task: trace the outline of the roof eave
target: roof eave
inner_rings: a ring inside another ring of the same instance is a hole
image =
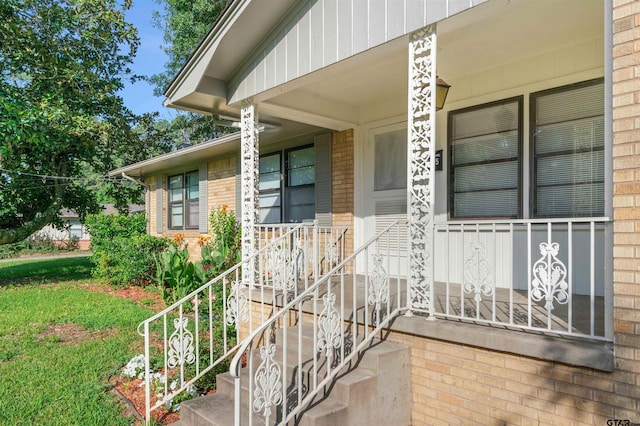
[[[240,139],[240,133],[236,132],[219,137],[213,140],[158,156],[136,163],[119,168],[108,172],[108,177],[118,177],[124,174],[136,177],[141,177],[172,167],[182,157],[197,156],[199,158],[204,158],[208,156],[222,155],[226,153],[232,153],[235,149],[235,145]]]

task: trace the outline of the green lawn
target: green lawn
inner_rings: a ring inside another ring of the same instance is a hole
[[[39,260],[35,259],[31,260],[27,259],[0,262],[0,285],[7,284],[20,284],[26,282],[55,282],[86,279],[90,277],[91,271],[93,265],[87,256],[75,257]]]
[[[86,257],[53,260],[0,263],[0,424],[25,425],[130,425],[134,419],[123,417],[122,407],[109,391],[108,376],[119,373],[119,368],[139,352],[140,338],[136,332],[136,325],[151,314],[149,310],[122,299],[102,293],[88,291],[81,286],[90,280],[90,267]],[[32,274],[36,280],[28,278]]]

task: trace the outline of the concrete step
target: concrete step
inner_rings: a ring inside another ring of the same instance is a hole
[[[220,394],[216,393],[186,401],[181,404],[180,415],[180,422],[185,426],[229,426],[234,424],[234,400],[228,396]],[[241,425],[249,425],[249,413],[245,408],[241,412]],[[255,425],[265,425],[265,419],[258,413],[253,413],[253,420]]]
[[[310,406],[301,417],[300,426],[333,426],[337,425],[366,426],[374,424],[391,424],[401,426],[410,424],[410,382],[409,349],[403,346],[387,342],[377,342],[365,351],[359,361],[352,366],[352,370],[337,379],[331,389],[326,389],[326,399]]]
[[[319,356],[315,367],[313,360],[314,352],[313,329],[312,325],[304,325],[302,329],[302,344],[298,346],[298,328],[289,327],[286,334],[281,329],[276,332],[276,351],[273,358],[281,368],[281,374],[286,374],[286,379],[289,388],[293,388],[298,379],[302,378],[303,384],[312,381],[316,369],[317,381],[322,381],[327,373],[327,360],[323,353]],[[235,385],[233,377],[228,373],[223,373],[217,377],[217,392],[232,397],[235,391]],[[241,369],[242,399],[248,398],[248,389],[249,383],[248,368]],[[258,350],[255,350],[253,358],[254,373],[262,361]],[[285,364],[283,356],[284,349],[281,345],[283,336],[288,336],[288,342]]]
[[[298,417],[296,424],[304,426],[320,426],[388,424],[408,425],[410,408],[409,375],[409,349],[402,345],[376,340],[341,372],[336,380],[327,386]],[[233,424],[233,398],[235,391],[235,382],[228,372],[217,376],[217,390],[215,394],[185,402],[181,409],[181,422],[186,426],[209,426]],[[277,348],[275,358],[287,375],[289,397],[293,402],[289,407],[295,407],[297,384],[298,354],[300,350],[303,361],[302,371],[303,383],[308,384],[312,378],[314,345],[312,325],[304,325],[302,336],[302,345],[298,345],[298,327],[289,327],[286,333],[288,339],[287,365],[282,367],[282,349],[281,344],[284,334],[282,330],[276,332]],[[249,414],[253,409],[248,390],[248,368],[243,368],[241,372],[242,382],[242,424],[248,424]],[[319,382],[325,377],[326,363],[318,362]],[[264,425],[264,418],[258,413],[253,413],[253,425]],[[254,372],[262,362],[257,350],[253,358]],[[280,413],[273,413],[270,423],[277,423]],[[324,361],[324,354],[319,360]]]

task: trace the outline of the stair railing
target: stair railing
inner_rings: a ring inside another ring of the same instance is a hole
[[[235,425],[239,426],[243,408],[242,399],[247,398],[249,408],[245,408],[243,423],[248,415],[249,424],[283,424],[296,423],[310,404],[322,397],[323,391],[348,368],[381,331],[407,306],[406,288],[408,264],[406,241],[401,241],[401,228],[407,224],[394,222],[337,265],[328,273],[298,294],[259,326],[243,341],[231,362],[230,371],[235,383],[234,406]],[[303,339],[305,329],[312,330],[312,339],[309,343]],[[260,305],[253,302],[252,308],[261,309]]]
[[[145,415],[148,424],[151,420],[151,411],[170,403],[176,395],[192,386],[194,382],[213,370],[226,371],[229,360],[237,351],[241,344],[241,336],[249,335],[275,314],[284,301],[291,300],[309,279],[302,266],[309,258],[318,259],[319,243],[317,223],[303,223],[282,230],[280,234],[264,244],[255,253],[173,304],[142,322],[138,327],[138,331],[144,338],[144,383],[146,396]],[[319,275],[317,261],[312,261],[315,276]],[[251,273],[243,275],[243,268],[249,269]]]

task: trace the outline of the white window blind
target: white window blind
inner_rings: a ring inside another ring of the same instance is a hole
[[[388,132],[378,134],[374,136],[374,191],[382,191],[400,189],[405,189],[407,184],[407,130],[404,128]]]
[[[282,204],[281,187],[281,158],[279,153],[269,155],[260,157],[259,164],[259,201],[260,223],[277,223],[281,222],[281,208]]]
[[[266,155],[260,157],[259,164],[260,171],[259,178],[259,199],[260,219],[261,223],[302,222],[303,220],[314,219],[316,208],[315,188],[316,170],[315,146],[307,146]]]
[[[604,86],[601,79],[548,91],[532,94],[533,114],[534,197],[533,211],[534,217],[555,217],[600,216],[604,214]]]
[[[522,98],[515,98],[467,109],[451,112],[449,116],[449,150],[451,158],[450,177],[450,206],[451,216],[455,218],[488,217],[519,217],[520,183],[520,169],[521,131],[520,127]]]

